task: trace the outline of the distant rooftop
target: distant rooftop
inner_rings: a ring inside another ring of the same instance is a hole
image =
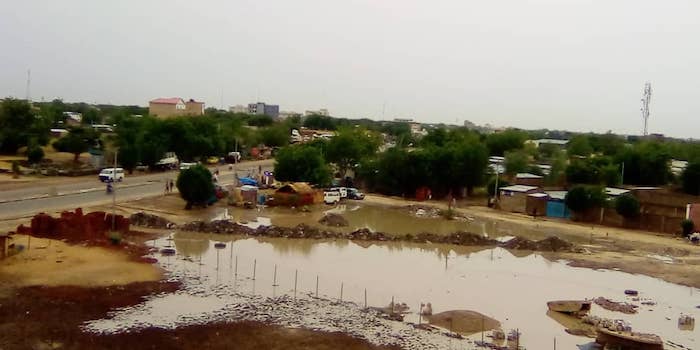
[[[183,99],[177,97],[174,97],[170,98],[158,98],[150,101],[150,103],[161,104],[177,104],[181,102],[184,102]]]
[[[521,179],[539,179],[543,178],[542,176],[530,173],[517,173],[516,176],[516,178]]]
[[[509,186],[500,188],[501,191],[505,191],[516,192],[525,193],[534,190],[538,189],[539,188],[535,186],[519,185],[511,185],[513,186]]]
[[[610,196],[618,196],[630,192],[630,190],[618,188],[606,187],[605,189],[605,193]]]

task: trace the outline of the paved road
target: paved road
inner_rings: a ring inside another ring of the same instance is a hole
[[[54,186],[39,185],[35,187],[10,191],[3,191],[0,195],[0,219],[13,218],[32,215],[42,211],[53,211],[70,208],[108,203],[112,201],[112,195],[106,194],[106,185],[95,178],[91,181]],[[132,177],[127,176],[124,181],[116,185],[116,200],[119,202],[157,195],[164,192],[166,179],[176,179],[177,172],[173,171]],[[273,166],[273,160],[249,162],[241,163],[235,166],[233,171],[229,171],[227,166],[219,166],[220,172],[219,181],[224,184],[233,183],[235,179],[235,172],[240,176],[245,176],[256,173],[261,166],[263,170],[271,170]]]

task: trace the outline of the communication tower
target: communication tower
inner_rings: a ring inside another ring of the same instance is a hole
[[[650,112],[649,108],[652,94],[651,82],[646,82],[643,92],[643,96],[641,100],[642,104],[641,111],[642,111],[642,115],[644,122],[644,128],[643,135],[646,136],[648,135],[648,121]]]

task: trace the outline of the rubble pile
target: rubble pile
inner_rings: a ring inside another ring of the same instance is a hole
[[[132,225],[151,228],[165,229],[170,228],[174,228],[176,225],[172,222],[162,217],[155,215],[142,212],[138,212],[130,216],[129,220]]]
[[[499,246],[506,249],[559,252],[564,251],[575,251],[574,245],[557,237],[549,237],[535,242],[522,237],[516,237],[510,240],[503,242],[477,234],[468,232],[456,232],[445,235],[425,232],[417,234],[394,235],[381,232],[375,232],[365,228],[358,229],[348,233],[326,230],[303,224],[294,227],[268,226],[261,226],[255,229],[227,220],[216,220],[210,222],[194,221],[181,226],[180,230],[200,232],[228,234],[236,234],[254,236],[280,238],[328,239],[343,239],[363,241],[405,241],[419,243],[433,243],[450,244],[466,246]],[[321,222],[333,222],[340,219],[333,219],[323,220],[335,214],[328,214]],[[343,221],[345,219],[338,215]]]
[[[334,213],[326,213],[319,221],[319,223],[327,226],[336,227],[345,227],[349,225],[349,222],[342,215]]]
[[[571,243],[567,242],[556,236],[552,236],[538,241],[534,241],[521,237],[517,237],[500,244],[501,248],[520,250],[547,251],[555,252],[564,251],[572,251],[574,247]]]
[[[111,231],[113,219],[112,214],[108,214],[102,211],[95,211],[84,215],[81,208],[78,208],[74,211],[65,211],[60,214],[60,217],[56,218],[44,213],[37,214],[31,220],[29,228],[23,224],[17,227],[16,232],[20,234],[24,234],[41,237],[65,239],[71,242],[97,240],[106,238],[107,232]],[[128,232],[130,223],[129,219],[125,218],[121,215],[114,216],[114,224],[115,230],[124,233]]]
[[[621,312],[627,314],[633,314],[637,313],[637,307],[639,306],[623,302],[616,302],[603,297],[599,297],[593,300],[598,305],[607,310]]]

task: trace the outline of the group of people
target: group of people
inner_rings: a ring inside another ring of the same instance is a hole
[[[174,181],[171,179],[166,179],[165,182],[165,194],[170,193],[173,191],[175,184],[174,186]]]

